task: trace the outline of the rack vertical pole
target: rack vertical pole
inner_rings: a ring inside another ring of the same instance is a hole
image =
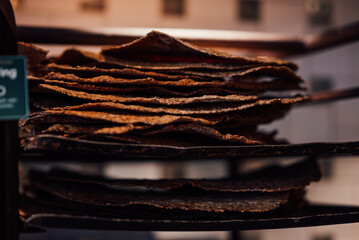
[[[15,240],[19,238],[19,226],[20,228],[18,209],[19,202],[18,197],[19,184],[18,173],[18,153],[19,149],[17,121],[0,121],[0,224],[0,239],[9,240]],[[16,27],[15,18],[12,6],[9,0],[0,0],[0,55],[17,55],[17,43],[15,35]]]
[[[232,159],[227,159],[227,174],[229,178],[237,178],[239,173],[239,170],[241,162],[240,161],[242,160],[235,158],[230,158]],[[243,239],[243,237],[240,231],[233,230],[235,231],[229,231],[229,239],[232,240],[239,240]]]

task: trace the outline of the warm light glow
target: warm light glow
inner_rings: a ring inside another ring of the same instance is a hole
[[[14,10],[15,9],[17,8],[19,4],[19,0],[10,0],[10,1]]]

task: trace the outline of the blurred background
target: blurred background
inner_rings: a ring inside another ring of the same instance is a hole
[[[60,0],[12,0],[16,19],[18,25],[82,28],[104,28],[108,27],[175,28],[231,30],[241,31],[275,33],[281,33],[296,37],[320,32],[329,28],[342,26],[359,20],[359,0],[353,0]],[[359,99],[352,99],[333,103],[294,108],[284,119],[262,127],[269,130],[279,129],[279,136],[295,143],[318,141],[324,142],[359,141],[359,111],[358,107]],[[288,59],[300,64],[298,74],[305,79],[313,92],[359,86],[359,42],[354,42],[311,54]],[[324,178],[318,183],[313,183],[308,189],[308,198],[311,202],[355,205],[359,205],[359,189],[356,184],[359,180],[359,157],[347,157],[320,158]],[[138,162],[110,163],[100,168],[109,176],[147,178],[176,177],[186,177],[213,178],[225,176],[228,170],[224,161],[187,161],[166,163]],[[21,235],[21,239],[75,239],[79,240],[142,239],[227,239],[228,232],[155,232],[151,233],[83,231],[66,231],[53,229],[46,233]],[[359,237],[359,224],[348,224],[320,227],[276,230],[246,231],[241,234],[243,239],[258,240],[286,239],[297,240],[307,239],[314,240],[353,240]],[[56,55],[64,46],[42,45]],[[89,171],[97,171],[100,166],[88,165]]]

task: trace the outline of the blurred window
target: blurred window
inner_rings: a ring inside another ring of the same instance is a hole
[[[333,89],[333,79],[329,76],[315,76],[311,78],[310,83],[311,91],[315,92],[322,91],[328,91],[332,89]]]
[[[100,12],[104,10],[105,6],[104,0],[84,0],[79,3],[81,4],[80,6],[83,11]]]
[[[239,0],[238,3],[239,12],[239,16],[240,20],[245,21],[254,22],[258,22],[260,19],[260,8],[261,4],[260,0]]]
[[[329,0],[306,0],[305,3],[305,7],[309,24],[313,26],[326,26],[332,24],[332,20],[333,10],[332,2]]]
[[[326,235],[322,236],[315,236],[311,239],[314,240],[331,240],[335,239],[331,236],[329,235]]]
[[[163,12],[167,15],[171,15],[180,16],[184,15],[184,0],[163,0]]]

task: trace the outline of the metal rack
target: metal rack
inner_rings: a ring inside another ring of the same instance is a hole
[[[97,162],[100,158],[104,161],[127,159],[138,160],[169,159],[180,159],[184,160],[197,159],[226,159],[234,170],[240,158],[297,156],[308,155],[359,155],[359,142],[325,143],[312,143],[284,145],[245,146],[195,147],[191,148],[114,143],[110,144],[81,140],[76,141],[69,139],[44,135],[32,138],[25,151],[18,155],[17,122],[2,122],[0,130],[1,174],[1,212],[2,224],[1,235],[2,239],[18,239],[19,229],[25,231],[31,231],[32,227],[49,227],[87,229],[164,231],[217,231],[221,230],[234,231],[253,229],[266,229],[300,227],[359,222],[359,207],[351,207],[320,205],[310,205],[292,214],[267,216],[255,219],[214,220],[202,221],[172,220],[138,220],[70,215],[50,212],[45,209],[41,212],[19,221],[18,210],[18,161],[25,161],[30,162],[34,160],[88,162],[86,161]],[[265,39],[245,46],[247,48],[262,46],[261,49],[272,49],[278,56],[289,56],[307,53],[339,44],[357,40],[359,37],[357,23],[342,29],[333,29],[331,33],[335,32],[337,37],[323,42],[323,38],[328,35],[328,32],[316,37],[307,38],[307,43],[298,39],[269,41]],[[112,36],[99,32],[93,32],[65,29],[19,27],[17,30],[18,40],[40,43],[66,43],[89,44],[110,43],[122,41],[129,41],[135,37],[123,35]],[[342,92],[333,92],[312,96],[313,102],[336,100],[351,97],[358,96],[358,88]],[[214,41],[197,39],[192,41],[199,44],[213,45],[218,47],[243,45],[246,40]],[[85,150],[87,154],[77,154],[78,150]],[[64,34],[64,32],[74,37],[69,40]],[[275,44],[282,46],[279,48],[272,48]],[[233,176],[237,173],[233,171],[229,174]],[[59,40],[58,36],[66,37]],[[288,53],[284,55],[283,50]],[[50,143],[56,142],[56,145]]]
[[[19,231],[18,206],[18,150],[17,125],[17,121],[0,121],[0,214],[0,219],[2,223],[0,227],[0,239],[16,239]],[[6,55],[17,54],[17,47],[15,35],[16,26],[13,12],[9,1],[4,1],[0,0],[0,55]]]
[[[115,230],[150,231],[233,231],[250,230],[271,229],[315,226],[335,224],[352,223],[359,221],[359,207],[350,207],[323,205],[310,205],[297,212],[284,215],[278,215],[261,217],[256,219],[209,220],[204,221],[184,220],[128,219],[110,218],[105,218],[89,216],[79,216],[66,214],[46,213],[35,214],[25,220],[24,224],[25,230],[32,226],[48,228],[54,227],[57,228],[82,229]]]
[[[118,161],[122,159],[134,161],[152,160],[163,161],[177,160],[190,161],[194,159],[213,159],[217,161],[226,160],[230,167],[229,176],[233,177],[237,174],[236,170],[241,158],[300,156],[306,155],[313,156],[320,156],[359,155],[359,142],[325,143],[316,143],[281,145],[246,146],[198,147],[171,147],[134,144],[122,144],[118,143],[108,144],[83,140],[75,140],[62,137],[55,137],[47,135],[33,137],[34,144],[30,144],[35,148],[30,148],[21,154],[20,160],[25,162],[40,161],[56,162],[60,161],[73,162],[97,162]],[[218,220],[171,220],[149,219],[107,218],[100,217],[69,214],[50,210],[39,205],[28,203],[30,208],[36,208],[40,211],[24,219],[23,231],[31,230],[31,227],[44,228],[52,227],[59,228],[114,230],[161,231],[232,231],[285,228],[304,227],[359,222],[359,207],[336,206],[330,205],[310,205],[293,212],[284,214],[280,213],[260,216],[253,218],[246,218]],[[74,153],[81,151],[81,155]]]

